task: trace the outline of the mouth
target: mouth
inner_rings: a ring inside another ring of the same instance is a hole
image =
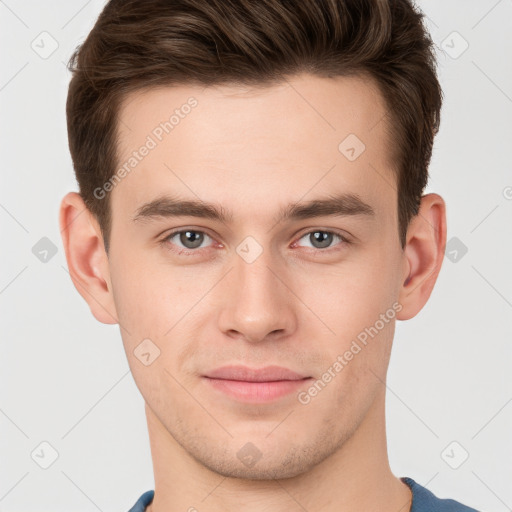
[[[258,370],[243,366],[226,366],[210,371],[202,379],[214,390],[240,402],[255,403],[271,402],[295,392],[308,381],[312,380],[312,377],[300,374],[287,368],[276,366],[269,366]]]

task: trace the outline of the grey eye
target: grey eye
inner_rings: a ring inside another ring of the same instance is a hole
[[[310,233],[310,239],[315,247],[320,248],[324,248],[329,246],[332,242],[333,238],[333,234],[328,232],[320,231],[317,231]]]
[[[179,236],[179,241],[185,248],[190,249],[194,249],[200,247],[204,240],[205,234],[199,231],[185,230],[175,234]]]
[[[342,236],[332,232],[320,230],[315,230],[317,231],[312,231],[304,235],[301,239],[305,239],[309,241],[311,247],[318,249],[328,248],[333,244],[334,238],[336,238],[343,242],[345,241]]]

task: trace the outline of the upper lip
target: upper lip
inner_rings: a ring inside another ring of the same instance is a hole
[[[265,382],[289,380],[301,380],[309,377],[298,373],[284,367],[276,366],[269,366],[258,369],[237,365],[231,366],[226,366],[215,369],[205,374],[205,377],[217,379],[231,380],[253,382]]]

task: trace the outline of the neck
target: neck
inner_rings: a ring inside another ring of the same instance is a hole
[[[250,480],[223,476],[210,470],[188,454],[169,433],[146,404],[146,412],[152,455],[155,480],[155,497],[146,512],[190,511],[239,512],[242,496],[244,512],[261,512],[267,510],[282,512],[313,510],[325,512],[361,512],[369,510],[379,510],[383,512],[410,512],[412,497],[409,487],[392,474],[388,461],[385,426],[384,393],[378,396],[357,428],[338,450],[308,471],[292,478],[269,480]]]

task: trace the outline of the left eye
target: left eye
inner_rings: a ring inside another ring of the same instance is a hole
[[[348,240],[342,236],[333,232],[320,230],[316,230],[305,234],[299,240],[305,238],[311,242],[314,249],[322,249],[327,248],[331,245],[334,238],[338,238],[342,242],[348,243]]]

